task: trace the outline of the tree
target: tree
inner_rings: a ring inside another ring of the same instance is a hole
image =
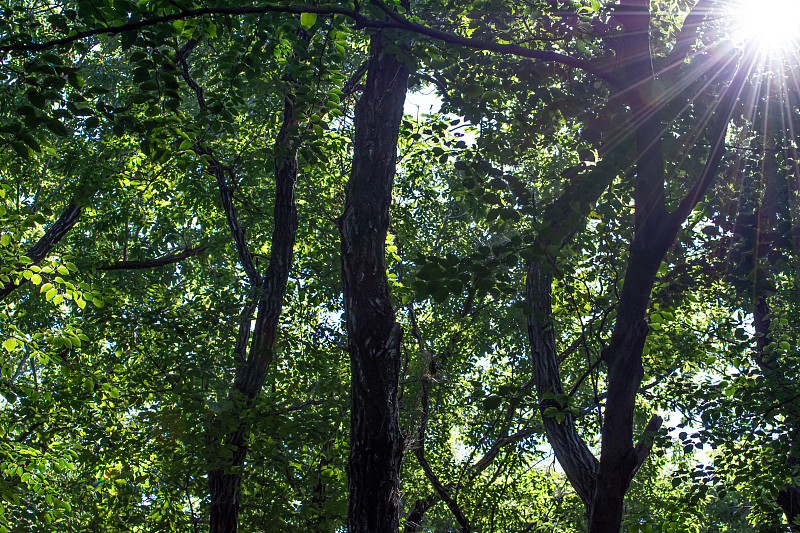
[[[228,531],[272,528],[329,531],[344,524],[345,449],[350,531],[418,530],[428,522],[465,531],[587,527],[592,532],[644,527],[648,512],[677,525],[651,502],[680,502],[654,463],[644,464],[652,448],[664,443],[660,412],[679,396],[663,385],[672,373],[691,370],[698,359],[659,361],[652,353],[693,346],[691,336],[655,328],[677,314],[701,321],[689,310],[691,251],[710,257],[697,228],[722,215],[714,179],[736,167],[724,145],[751,120],[744,106],[758,51],[733,48],[714,32],[728,28],[710,0],[683,6],[644,2],[402,4],[374,0],[366,4],[294,5],[107,1],[54,6],[20,1],[7,6],[0,27],[4,100],[2,142],[5,223],[2,289],[5,351],[3,427],[13,442],[4,448],[4,494],[13,520],[100,523],[101,508],[112,510],[120,524]],[[402,118],[406,90],[421,80],[433,84],[454,118]],[[578,497],[564,496],[560,476],[534,467],[545,437]],[[774,333],[757,305],[761,352]],[[775,461],[769,475],[782,476],[794,467]],[[625,509],[628,490],[649,498]],[[68,447],[97,451],[67,457]],[[52,498],[63,491],[67,504],[55,506]]]
[[[381,32],[371,38],[369,64],[364,92],[355,108],[353,164],[347,186],[344,211],[340,219],[343,293],[351,367],[350,457],[348,463],[349,508],[347,524],[350,532],[390,531],[397,529],[400,467],[403,451],[403,439],[400,432],[397,394],[401,352],[402,328],[395,320],[386,271],[385,243],[396,162],[397,140],[407,86],[408,70],[388,49]]]

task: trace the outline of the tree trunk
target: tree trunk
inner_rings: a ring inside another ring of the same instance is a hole
[[[293,98],[287,97],[285,102],[284,121],[276,140],[276,195],[274,209],[274,224],[269,265],[262,279],[257,282],[257,317],[246,362],[242,362],[237,369],[232,392],[230,396],[231,412],[226,414],[226,428],[220,428],[218,424],[212,430],[212,444],[229,449],[233,455],[221,465],[217,462],[209,472],[210,508],[210,533],[232,533],[237,530],[239,511],[239,491],[242,477],[241,472],[247,453],[246,442],[250,430],[246,413],[253,400],[260,392],[266,377],[268,367],[274,358],[278,324],[291,266],[293,251],[298,224],[294,193],[297,170],[295,151],[286,147],[289,127],[295,123],[293,112]],[[250,327],[250,320],[245,316],[245,340]],[[245,250],[239,249],[240,257],[249,256],[245,246]],[[245,352],[246,339],[239,349]],[[228,210],[229,219],[236,214]]]
[[[777,502],[783,511],[788,521],[793,532],[800,532],[800,487],[794,486],[787,486],[778,493]]]
[[[528,266],[526,293],[532,309],[528,316],[528,333],[533,363],[533,373],[539,395],[549,392],[555,395],[564,394],[563,386],[559,373],[558,360],[555,344],[555,326],[553,322],[551,297],[552,289],[552,274],[542,272],[542,265],[533,260]],[[598,462],[578,433],[574,423],[573,415],[567,414],[561,423],[554,417],[545,415],[545,410],[550,406],[562,408],[554,399],[540,401],[539,406],[547,439],[568,479],[588,510],[594,493],[598,467]]]
[[[392,55],[383,52],[382,32],[377,32],[371,39],[371,58],[364,92],[355,109],[354,155],[351,174],[346,189],[345,209],[340,219],[342,275],[345,317],[351,366],[351,411],[350,450],[348,466],[349,490],[348,531],[352,533],[393,533],[399,530],[399,478],[404,439],[400,431],[397,394],[402,333],[391,304],[385,259],[385,246],[396,161],[398,135],[407,85],[408,69]]]
[[[637,238],[631,246],[631,253],[618,306],[618,315],[610,342],[603,352],[603,358],[608,368],[608,392],[604,414],[601,442],[601,457],[594,495],[589,512],[589,533],[600,533],[619,532],[624,506],[624,499],[633,477],[645,458],[639,456],[634,446],[633,419],[636,395],[644,375],[642,360],[642,354],[648,331],[645,316],[656,274],[667,248],[662,243],[661,250],[655,253]]]

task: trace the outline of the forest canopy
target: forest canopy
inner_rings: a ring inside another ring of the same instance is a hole
[[[800,126],[800,15],[794,2],[737,0],[470,0],[260,1],[109,0],[7,0],[0,10],[0,532],[46,531],[327,532],[576,532],[603,533],[800,531],[800,162],[796,129]]]

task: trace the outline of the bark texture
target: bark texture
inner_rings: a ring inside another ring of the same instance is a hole
[[[285,102],[284,121],[276,140],[276,196],[274,208],[274,222],[269,265],[262,279],[254,269],[251,256],[233,206],[231,193],[225,182],[225,168],[218,164],[212,166],[219,185],[223,203],[241,261],[257,293],[257,316],[246,358],[237,369],[230,399],[232,412],[227,415],[228,424],[225,428],[215,427],[211,431],[212,445],[226,447],[232,451],[232,457],[223,464],[215,463],[209,473],[210,509],[210,532],[215,533],[233,533],[238,529],[239,495],[242,477],[241,470],[247,454],[246,440],[250,431],[246,411],[263,386],[270,363],[274,360],[278,324],[289,277],[298,223],[294,192],[297,170],[295,150],[288,146],[288,129],[295,123],[292,97],[287,97]],[[252,307],[243,314],[242,326],[236,349],[237,356],[245,354],[252,312]]]
[[[616,149],[605,155],[588,175],[582,175],[569,185],[562,196],[545,210],[544,219],[549,221],[548,229],[537,238],[534,248],[540,258],[529,262],[526,279],[526,297],[530,307],[527,323],[527,329],[532,361],[532,379],[540,399],[539,405],[546,436],[571,484],[587,508],[591,505],[599,463],[578,433],[572,415],[567,415],[560,424],[554,417],[545,416],[544,411],[549,407],[560,407],[554,399],[543,399],[544,394],[559,395],[564,393],[563,383],[559,374],[560,357],[556,346],[555,326],[552,315],[552,288],[551,259],[546,250],[559,250],[569,242],[582,223],[581,218],[575,211],[575,205],[584,206],[594,205],[605,190],[613,181],[617,174],[616,170],[623,161],[628,150],[628,142],[620,142]]]
[[[393,533],[399,530],[399,477],[404,439],[400,431],[397,394],[401,354],[402,327],[396,322],[391,302],[385,259],[385,243],[389,220],[389,211],[396,165],[397,143],[407,87],[408,69],[392,55],[384,53],[383,36],[379,31],[371,40],[371,57],[364,91],[355,108],[354,156],[351,173],[346,189],[345,209],[340,219],[342,277],[346,326],[351,367],[351,409],[350,452],[347,470],[349,487],[348,532],[353,533]]]

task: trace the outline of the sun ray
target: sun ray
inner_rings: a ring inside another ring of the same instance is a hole
[[[776,52],[796,50],[800,44],[800,3],[796,0],[741,0],[732,3],[729,7],[734,20],[733,29],[735,40],[746,46],[755,46],[763,52],[772,54]]]

